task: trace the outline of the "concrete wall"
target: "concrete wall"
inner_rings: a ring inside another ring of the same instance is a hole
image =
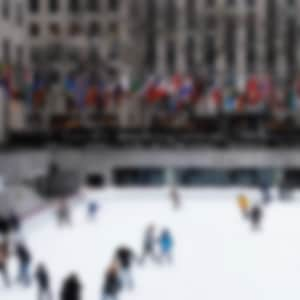
[[[300,154],[297,149],[291,150],[273,150],[275,151],[254,149],[242,150],[219,150],[209,149],[187,150],[161,150],[157,149],[141,150],[118,150],[98,148],[88,148],[84,150],[62,149],[51,153],[46,150],[24,151],[20,151],[0,153],[0,175],[4,176],[6,181],[15,183],[45,173],[49,162],[54,158],[64,169],[73,170],[77,170],[84,179],[86,173],[95,172],[102,172],[110,182],[111,176],[111,170],[116,167],[128,166],[165,167],[208,167],[215,168],[222,167],[226,168],[267,167],[281,168],[286,167],[300,167]]]

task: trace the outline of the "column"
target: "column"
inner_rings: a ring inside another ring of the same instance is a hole
[[[296,36],[297,34],[296,42],[297,40],[296,52],[297,68],[297,72],[299,72],[300,68],[300,19],[297,12],[299,12],[300,10],[300,0],[296,0],[295,17],[297,21],[296,24],[297,22]]]
[[[217,18],[218,22],[216,30],[217,30],[215,37],[216,39],[216,48],[217,53],[216,62],[216,70],[217,82],[221,84],[224,82],[226,75],[226,64],[225,49],[224,40],[225,42],[224,33],[224,26],[225,8],[226,10],[225,1],[223,0],[217,0]]]
[[[266,31],[265,27],[266,23],[266,1],[257,1],[256,8],[256,16],[257,20],[256,25],[256,42],[257,48],[256,53],[257,51],[257,60],[256,65],[257,63],[256,69],[258,73],[262,73],[266,71],[266,53],[265,44],[266,40],[265,39]]]
[[[247,13],[244,1],[238,1],[237,4],[237,22],[236,31],[237,29],[236,35],[237,33],[236,42],[236,56],[237,54],[236,63],[236,73],[238,81],[242,83],[245,81],[246,77],[246,25]]]
[[[204,16],[205,16],[203,12],[205,11],[204,2],[205,1],[196,1],[197,21],[197,25],[195,37],[195,41],[196,47],[195,45],[196,50],[195,57],[196,63],[198,68],[201,68],[201,72],[203,68],[204,58],[203,54],[204,52],[204,31],[205,33],[204,24]]]
[[[276,43],[276,52],[277,56],[276,67],[276,71],[277,75],[280,80],[280,81],[284,80],[286,76],[287,66],[285,46],[286,23],[286,0],[277,0],[277,7],[278,5],[277,11],[280,12],[277,19],[278,23],[278,35]]]
[[[177,23],[177,29],[175,42],[176,46],[176,68],[177,72],[181,73],[185,73],[187,68],[186,67],[186,42],[187,38],[186,25],[187,24],[186,19],[187,14],[186,11],[186,1],[188,0],[176,0],[176,11],[177,15],[176,19],[178,20]]]
[[[163,76],[167,73],[166,58],[166,49],[165,28],[165,23],[164,25],[165,18],[165,14],[166,2],[163,0],[156,0],[157,17],[156,24],[157,39],[156,44],[156,68],[157,73]]]

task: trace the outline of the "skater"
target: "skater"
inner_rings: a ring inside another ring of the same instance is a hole
[[[16,248],[16,253],[19,263],[19,268],[18,281],[25,286],[29,286],[30,282],[31,282],[30,273],[31,256],[30,253],[28,249],[23,243],[19,243]]]
[[[133,285],[132,270],[132,265],[135,258],[135,254],[134,253],[129,247],[123,246],[116,251],[116,260],[118,261],[120,268],[120,277],[122,282],[122,286],[125,287],[129,287],[127,288],[132,289],[134,284]]]
[[[19,233],[19,232],[21,228],[21,224],[20,217],[13,211],[12,210],[8,218],[8,221],[11,232],[16,234]]]
[[[176,187],[174,187],[176,186],[172,187],[170,196],[171,198],[171,200],[173,204],[174,209],[179,209],[181,205],[181,203],[179,195]]]
[[[38,265],[35,275],[38,287],[38,300],[51,300],[52,298],[50,284],[50,280],[49,275],[44,265],[43,264],[39,264],[41,265]]]
[[[58,205],[58,220],[60,225],[69,224],[71,223],[70,217],[70,213],[67,201],[64,199],[65,200],[61,200]]]
[[[10,229],[9,222],[8,218],[2,215],[0,215],[0,234],[2,235],[3,239],[3,240],[7,241],[8,239]]]
[[[155,252],[156,239],[155,236],[155,229],[154,225],[150,225],[146,230],[144,238],[143,248],[143,252],[140,261],[140,262],[142,265],[147,257],[153,258],[152,259],[153,261],[158,262],[158,259]]]
[[[10,281],[7,268],[8,256],[8,249],[7,245],[3,242],[1,242],[0,245],[0,274],[2,275],[4,284],[8,287],[9,285],[10,287]]]
[[[81,298],[81,284],[76,274],[72,274],[67,278],[66,278],[63,284],[60,300],[80,300]]]
[[[237,200],[238,204],[239,207],[241,212],[244,217],[248,217],[249,213],[250,206],[250,202],[248,198],[244,195],[240,195]]]
[[[121,282],[119,276],[119,266],[115,260],[109,268],[106,274],[105,273],[104,284],[102,294],[102,300],[116,300],[118,299],[118,295],[121,289]]]
[[[161,254],[161,260],[167,260],[169,263],[172,262],[172,253],[174,245],[174,243],[173,238],[171,233],[168,229],[164,229],[161,234],[159,238],[159,242]]]
[[[257,205],[256,205],[251,209],[250,216],[250,217],[253,228],[254,229],[256,230],[260,228],[262,217],[263,219],[263,213],[261,207]]]
[[[272,198],[271,199],[270,185],[266,182],[262,182],[261,186],[261,190],[263,198],[263,202],[266,204],[269,204],[271,202]]]
[[[99,208],[98,205],[95,201],[91,201],[88,205],[88,216],[90,220],[91,218],[91,220],[95,218],[97,214]]]

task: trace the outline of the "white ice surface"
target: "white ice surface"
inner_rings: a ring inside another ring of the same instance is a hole
[[[215,190],[181,192],[184,204],[182,211],[175,211],[171,208],[166,191],[137,190],[133,191],[125,190],[121,192],[110,191],[105,194],[94,194],[89,197],[101,200],[102,209],[96,222],[88,222],[86,216],[86,206],[85,202],[74,204],[73,219],[73,226],[59,230],[50,211],[27,222],[25,230],[26,240],[34,256],[34,267],[38,261],[45,262],[51,273],[55,299],[58,299],[58,295],[63,278],[71,272],[79,273],[83,283],[83,300],[99,300],[103,274],[111,259],[114,249],[121,244],[127,244],[140,253],[142,236],[145,228],[149,223],[156,223],[158,229],[165,227],[172,229],[176,242],[174,265],[155,265],[149,261],[143,268],[135,267],[134,274],[136,288],[132,291],[123,291],[119,300],[228,300],[299,300],[300,293],[300,202],[282,203],[276,202],[266,209],[262,232],[254,233],[238,212],[235,199],[238,190]],[[16,285],[9,289],[4,288],[0,279],[0,300],[36,300],[36,285],[27,289]],[[254,199],[260,198],[256,192],[251,191],[247,193]],[[10,273],[15,273],[15,261],[10,262]]]

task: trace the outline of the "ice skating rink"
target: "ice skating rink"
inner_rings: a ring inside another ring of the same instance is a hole
[[[79,273],[83,283],[83,300],[99,300],[103,274],[112,257],[113,252],[118,245],[126,244],[132,246],[139,254],[145,226],[152,222],[159,228],[168,227],[173,231],[176,243],[174,262],[172,265],[157,265],[149,261],[142,267],[137,266],[134,270],[135,290],[125,291],[120,295],[120,300],[190,300],[194,299],[213,300],[229,299],[234,300],[298,300],[300,295],[300,203],[296,198],[293,202],[271,204],[265,212],[265,218],[261,232],[253,232],[250,226],[240,215],[235,199],[240,190],[221,190],[187,191],[181,192],[184,207],[179,211],[173,211],[166,191],[145,190],[108,191],[104,193],[85,193],[80,200],[74,202],[72,226],[59,229],[51,212],[44,213],[28,221],[25,227],[24,234],[34,257],[34,265],[39,262],[45,262],[51,272],[55,298],[58,299],[58,295],[63,278],[71,272]],[[34,284],[28,289],[15,285],[10,289],[5,289],[0,281],[0,300],[36,300],[36,288]],[[86,204],[84,199],[89,198],[98,199],[102,206],[100,214],[95,222],[88,221],[86,217]],[[249,191],[248,195],[255,200],[261,198],[257,192]],[[15,261],[10,261],[10,272],[15,275]]]

